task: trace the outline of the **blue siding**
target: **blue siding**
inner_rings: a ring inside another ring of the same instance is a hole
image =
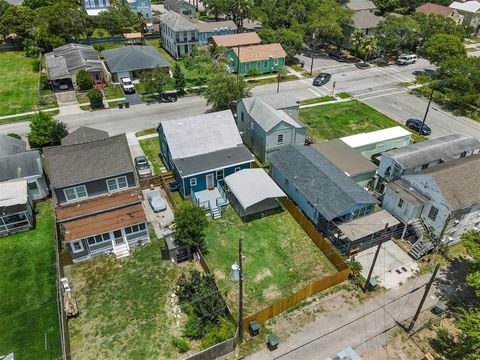
[[[212,37],[212,36],[227,35],[236,34],[236,30],[234,29],[228,29],[230,30],[225,30],[210,32],[199,32],[199,44],[204,45],[206,45],[208,43],[208,39]]]

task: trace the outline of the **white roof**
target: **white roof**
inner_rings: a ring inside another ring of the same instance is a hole
[[[449,7],[454,9],[461,10],[467,12],[475,13],[480,10],[480,2],[476,1],[469,1],[462,3],[463,2],[458,2],[454,1]]]
[[[27,181],[23,179],[19,180],[0,182],[0,207],[6,207],[21,204],[25,204],[28,199],[27,185]]]
[[[189,117],[176,120],[161,121],[161,125],[169,146],[172,159],[188,158],[194,156],[236,147],[243,143],[235,123],[233,115],[230,110]]]
[[[225,177],[225,182],[242,206],[245,209],[262,201],[271,198],[286,197],[286,195],[281,189],[270,177],[263,169],[255,168],[257,169],[244,169]]]
[[[353,148],[357,148],[363,146],[380,142],[390,140],[407,136],[411,136],[411,132],[399,126],[394,127],[376,131],[349,136],[341,138],[339,139],[348,145]]]
[[[104,11],[108,11],[108,9],[106,8],[103,8],[99,9],[86,9],[86,11],[87,15],[92,16],[96,16],[100,14],[100,13]]]

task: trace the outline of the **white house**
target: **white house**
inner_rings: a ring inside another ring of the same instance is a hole
[[[460,2],[454,1],[449,7],[456,10],[463,18],[463,26],[469,26],[473,27],[477,32],[480,27],[480,2],[476,1],[472,1]]]

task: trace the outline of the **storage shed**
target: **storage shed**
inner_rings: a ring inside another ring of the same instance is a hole
[[[27,181],[22,179],[22,180],[9,181],[0,183],[0,236],[7,235],[13,233],[29,230],[33,227],[34,219],[33,204],[29,194]]]

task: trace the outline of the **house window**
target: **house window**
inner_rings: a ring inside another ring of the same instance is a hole
[[[27,183],[28,189],[34,192],[38,190],[38,186],[36,181],[32,181],[34,182],[29,182]]]
[[[244,122],[244,112],[241,112],[241,121]]]
[[[264,61],[263,65],[265,69],[266,68],[268,67],[268,61]]]
[[[284,134],[279,134],[277,137],[277,143],[283,143],[284,138]]]
[[[72,245],[72,250],[74,253],[78,253],[84,251],[84,249],[82,241],[73,241],[71,247]]]
[[[421,168],[423,170],[428,168],[428,164],[423,164]]]
[[[428,214],[428,218],[435,222],[436,220],[436,218],[438,214],[438,209],[433,206],[431,206],[431,207]]]
[[[87,197],[88,197],[88,194],[85,185],[81,185],[75,187],[64,189],[64,194],[67,201],[72,201]]]
[[[132,234],[135,233],[142,231],[144,231],[146,228],[146,226],[143,222],[142,224],[134,225],[129,227],[125,227],[124,230],[126,235]]]
[[[111,192],[113,192],[128,187],[128,183],[126,177],[127,176],[124,176],[120,177],[112,179],[108,179],[107,182],[108,191]]]
[[[465,151],[460,154],[460,158],[462,158],[466,156],[467,152]]]
[[[260,70],[261,66],[261,62],[257,62],[256,64],[257,70]]]
[[[241,170],[241,168],[240,167],[236,167],[234,170],[234,172],[237,172]]]
[[[190,186],[192,187],[197,185],[197,179],[195,178],[191,178],[190,181]]]
[[[86,238],[87,241],[89,245],[93,245],[111,240],[110,233],[105,233],[99,235],[93,236]]]
[[[403,199],[400,199],[398,203],[398,208],[402,208],[404,202]]]
[[[224,171],[222,168],[221,170],[217,170],[216,173],[217,182],[219,180],[223,180],[224,176]]]

